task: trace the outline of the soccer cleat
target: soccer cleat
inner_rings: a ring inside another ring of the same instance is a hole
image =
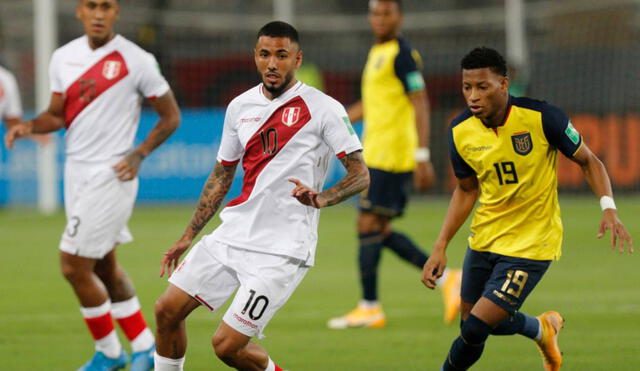
[[[113,371],[123,369],[126,367],[127,361],[127,353],[123,350],[118,358],[111,358],[107,357],[103,352],[97,351],[91,359],[77,371]]]
[[[344,316],[330,319],[327,324],[330,329],[342,329],[359,327],[376,328],[381,328],[385,326],[386,322],[386,317],[380,305],[378,305],[372,308],[367,308],[360,305],[355,309]]]
[[[445,324],[451,324],[457,317],[460,311],[461,299],[461,295],[460,297],[462,271],[459,269],[455,269],[449,271],[441,289],[444,307],[444,315],[443,319]]]
[[[154,369],[154,360],[155,344],[147,350],[133,353],[131,357],[130,371],[148,371]]]
[[[555,371],[560,370],[562,363],[562,353],[559,348],[557,338],[560,331],[563,327],[565,322],[562,316],[557,311],[547,311],[536,317],[540,322],[542,332],[541,339],[535,342],[543,358],[543,364],[546,371]]]

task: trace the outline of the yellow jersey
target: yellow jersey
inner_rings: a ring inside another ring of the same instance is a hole
[[[479,184],[479,205],[475,211],[468,240],[469,246],[473,250],[536,260],[556,260],[560,258],[563,231],[557,194],[557,153],[559,149],[567,157],[573,157],[582,143],[582,139],[567,117],[560,109],[544,102],[526,98],[515,98],[510,96],[506,114],[502,127],[488,128],[468,110],[453,120],[450,129],[450,155],[455,174],[458,178],[477,177]]]
[[[363,157],[369,167],[391,172],[409,172],[415,168],[415,153],[418,143],[414,109],[408,95],[409,93],[425,89],[425,85],[421,70],[421,60],[419,54],[414,50],[400,37],[383,43],[375,44],[371,49],[363,72],[362,83],[362,98],[364,122],[363,141]]]

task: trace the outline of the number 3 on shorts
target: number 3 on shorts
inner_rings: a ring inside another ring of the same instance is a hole
[[[250,290],[250,296],[241,313],[245,314],[249,308],[248,316],[253,320],[257,320],[262,317],[269,303],[268,298],[262,295],[260,295],[254,299],[255,294],[256,294],[255,290]],[[262,307],[259,309],[259,313],[256,314],[256,310],[259,305]]]
[[[73,237],[77,234],[79,225],[80,225],[80,218],[76,216],[75,216],[71,218],[70,218],[67,225],[66,232],[69,237]]]

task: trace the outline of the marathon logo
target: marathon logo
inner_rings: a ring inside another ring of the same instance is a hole
[[[233,316],[237,321],[246,326],[248,326],[252,328],[257,329],[258,327],[257,325],[241,317],[236,313],[233,313]]]

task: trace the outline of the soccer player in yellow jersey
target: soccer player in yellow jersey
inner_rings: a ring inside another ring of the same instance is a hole
[[[339,329],[353,327],[383,327],[387,321],[377,296],[377,273],[382,248],[386,247],[420,270],[429,257],[405,235],[392,229],[391,220],[402,215],[407,201],[409,185],[413,176],[415,188],[421,190],[428,188],[434,181],[434,173],[429,151],[429,109],[426,89],[422,75],[420,55],[400,35],[402,16],[401,2],[397,0],[370,0],[369,5],[369,21],[376,41],[369,53],[362,77],[362,100],[348,108],[350,122],[356,122],[364,119],[363,155],[370,172],[371,186],[361,195],[357,225],[359,240],[359,264],[362,298],[356,309],[343,316],[329,319],[328,327]],[[442,280],[445,303],[445,322],[452,322],[458,314],[460,270],[445,275]]]
[[[479,203],[473,218],[463,270],[461,297],[461,334],[453,343],[441,370],[466,370],[480,358],[487,336],[520,334],[535,340],[543,358],[545,370],[560,370],[562,357],[556,338],[565,321],[557,311],[547,311],[536,318],[517,311],[553,261],[561,256],[562,228],[557,193],[557,179],[556,172],[558,151],[579,165],[588,184],[599,199],[603,213],[598,235],[599,239],[610,229],[612,234],[611,247],[633,252],[631,237],[617,216],[610,181],[603,163],[591,152],[566,115],[559,109],[545,102],[526,98],[516,98],[508,94],[509,81],[503,57],[492,48],[476,48],[462,59],[462,89],[468,108],[452,122],[450,129],[450,153],[455,174],[458,179],[444,223],[431,255],[424,267],[422,282],[431,289],[447,265],[446,249],[449,242],[471,212],[478,199]]]

